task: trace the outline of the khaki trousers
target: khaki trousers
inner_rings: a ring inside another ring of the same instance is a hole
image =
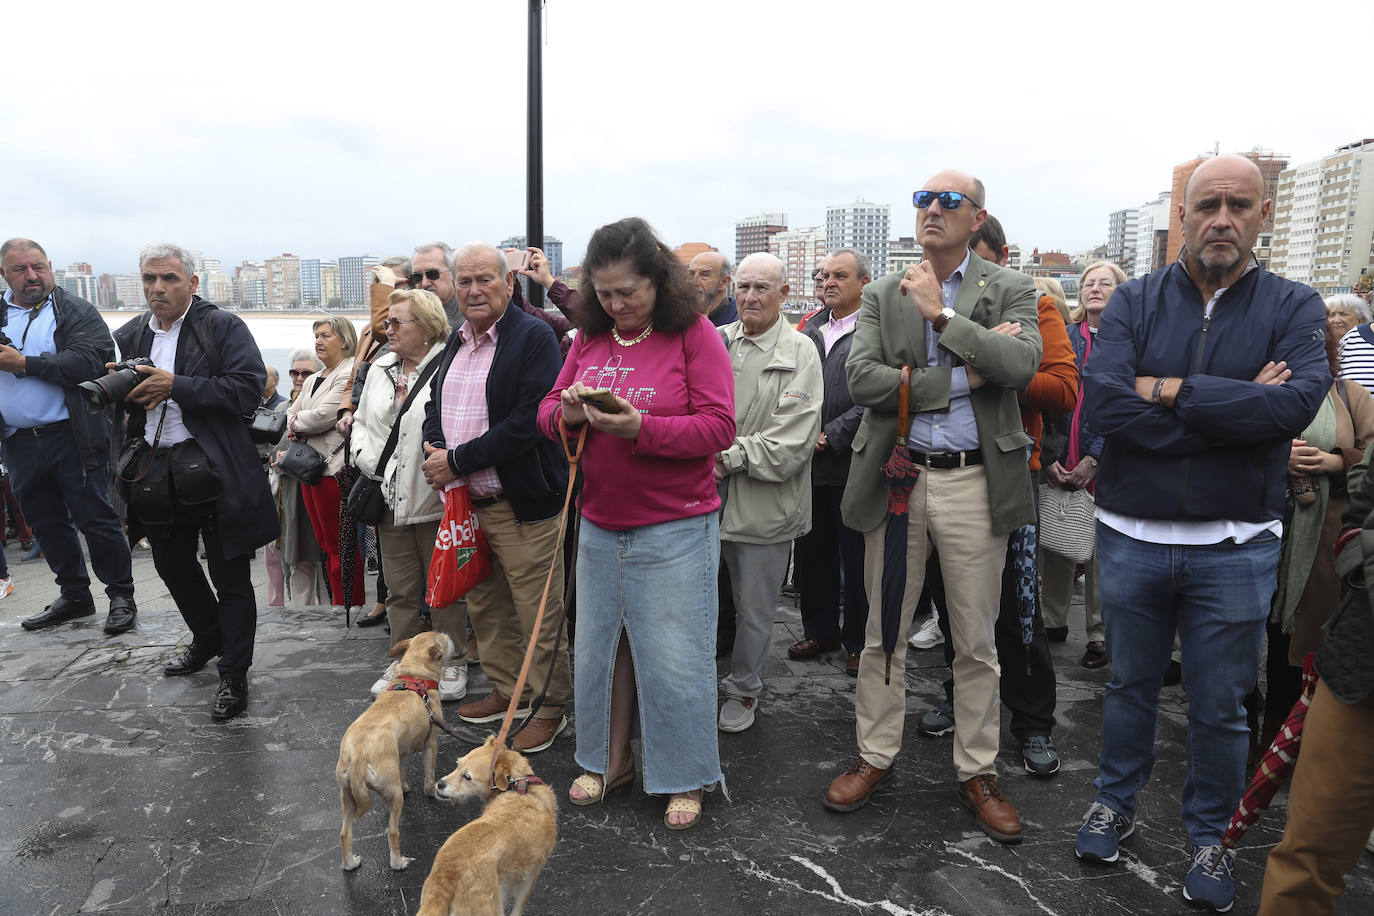
[[[418,635],[426,630],[420,610],[427,587],[428,572],[434,549],[439,520],[398,526],[393,523],[393,515],[389,510],[378,528],[378,540],[388,592],[386,603],[388,622],[391,629],[391,646]],[[447,634],[454,642],[454,652],[449,664],[460,665],[467,663],[467,609],[461,600],[445,608],[431,609],[430,617],[433,631]]]
[[[1339,701],[1320,680],[1304,723],[1301,746],[1288,801],[1286,828],[1281,842],[1270,852],[1263,881],[1261,915],[1332,913],[1345,888],[1345,876],[1357,863],[1374,826],[1374,696],[1352,706]]]
[[[856,692],[856,724],[860,755],[874,767],[889,768],[900,750],[906,711],[904,668],[907,635],[923,585],[926,561],[933,547],[939,551],[954,651],[953,663],[955,719],[953,758],[960,782],[981,774],[994,774],[1000,727],[999,668],[994,635],[1008,536],[992,533],[985,469],[979,466],[945,470],[923,469],[912,492],[909,506],[905,588],[901,599],[901,620],[892,660],[890,684],[884,686],[885,654],[882,645],[882,588],[883,550],[886,522],[865,534],[865,586],[870,606]]]
[[[1067,627],[1076,565],[1073,561],[1047,550],[1041,549],[1038,558],[1042,589],[1042,612],[1044,625],[1047,629]],[[1098,584],[1098,558],[1095,553],[1085,567],[1085,586],[1084,597],[1086,642],[1105,641],[1101,596]]]
[[[561,610],[563,594],[562,534],[558,517],[540,522],[518,523],[508,502],[476,509],[480,526],[491,550],[493,573],[467,593],[468,612],[478,644],[479,660],[489,680],[508,698],[512,694],[535,621],[551,563],[555,564],[544,620],[521,701],[527,703],[542,686],[562,623],[553,625]],[[537,715],[541,718],[559,718],[572,690],[566,639],[561,640],[546,701]]]

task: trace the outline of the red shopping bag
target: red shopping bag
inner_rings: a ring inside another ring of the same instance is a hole
[[[426,602],[430,608],[443,608],[451,605],[492,572],[488,545],[480,529],[477,516],[466,486],[460,485],[445,492],[445,512],[436,535],[435,546],[429,569]]]

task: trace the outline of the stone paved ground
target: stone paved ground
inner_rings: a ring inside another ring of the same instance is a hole
[[[169,680],[159,668],[186,635],[145,551],[134,562],[141,613],[137,629],[114,639],[100,632],[102,616],[36,634],[20,630],[19,619],[39,610],[56,592],[44,563],[20,563],[13,544],[8,551],[17,590],[0,608],[0,913],[28,916],[98,911],[126,914],[413,914],[434,850],[475,813],[414,794],[402,817],[402,844],[416,864],[395,874],[385,865],[385,814],[375,809],[359,821],[354,843],[365,864],[351,875],[339,871],[339,802],[333,772],[341,733],[369,702],[367,688],[384,664],[385,635],[377,630],[349,631],[324,608],[261,609],[249,712],[228,724],[212,723],[207,712],[217,680],[212,671]],[[1186,912],[1179,890],[1187,862],[1178,814],[1187,708],[1180,688],[1166,688],[1154,782],[1142,794],[1139,827],[1116,868],[1091,868],[1074,859],[1071,838],[1092,795],[1105,672],[1080,668],[1081,634],[1055,649],[1063,772],[1048,781],[1025,776],[1009,734],[1005,734],[998,778],[1025,822],[1026,840],[1014,848],[990,842],[955,800],[949,741],[918,736],[914,719],[940,696],[940,650],[912,654],[907,737],[895,784],[858,812],[838,816],[819,804],[826,786],[854,755],[852,685],[835,658],[797,663],[784,654],[800,632],[799,615],[781,598],[765,695],[756,727],[719,742],[732,800],[708,796],[703,824],[687,832],[669,832],[661,822],[664,800],[618,789],[604,807],[560,806],[560,840],[526,909],[528,914],[1074,914]],[[1282,833],[1284,796],[1248,837],[1240,856],[1238,914],[1256,910],[1265,854]],[[562,795],[574,775],[572,729],[533,762]],[[1340,913],[1374,912],[1374,858],[1366,855],[1352,877]],[[469,747],[442,735],[440,772]],[[473,696],[486,692],[485,680],[474,667]]]

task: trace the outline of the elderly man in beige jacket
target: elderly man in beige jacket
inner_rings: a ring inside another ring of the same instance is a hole
[[[729,568],[737,621],[730,675],[722,683],[726,698],[717,725],[724,732],[741,732],[753,725],[762,687],[761,673],[769,645],[778,590],[786,571],[791,541],[809,530],[811,522],[810,467],[820,429],[823,383],[822,366],[814,345],[780,316],[788,290],[783,263],[771,254],[759,253],[743,259],[735,275],[739,320],[720,328],[734,369],[737,436],[734,444],[717,456],[716,476],[723,486],[721,561]]]

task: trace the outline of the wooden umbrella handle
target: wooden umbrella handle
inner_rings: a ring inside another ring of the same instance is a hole
[[[911,371],[910,366],[904,365],[901,370],[899,385],[899,404],[898,421],[899,443],[904,445],[907,439],[911,422],[910,407],[910,393]]]

